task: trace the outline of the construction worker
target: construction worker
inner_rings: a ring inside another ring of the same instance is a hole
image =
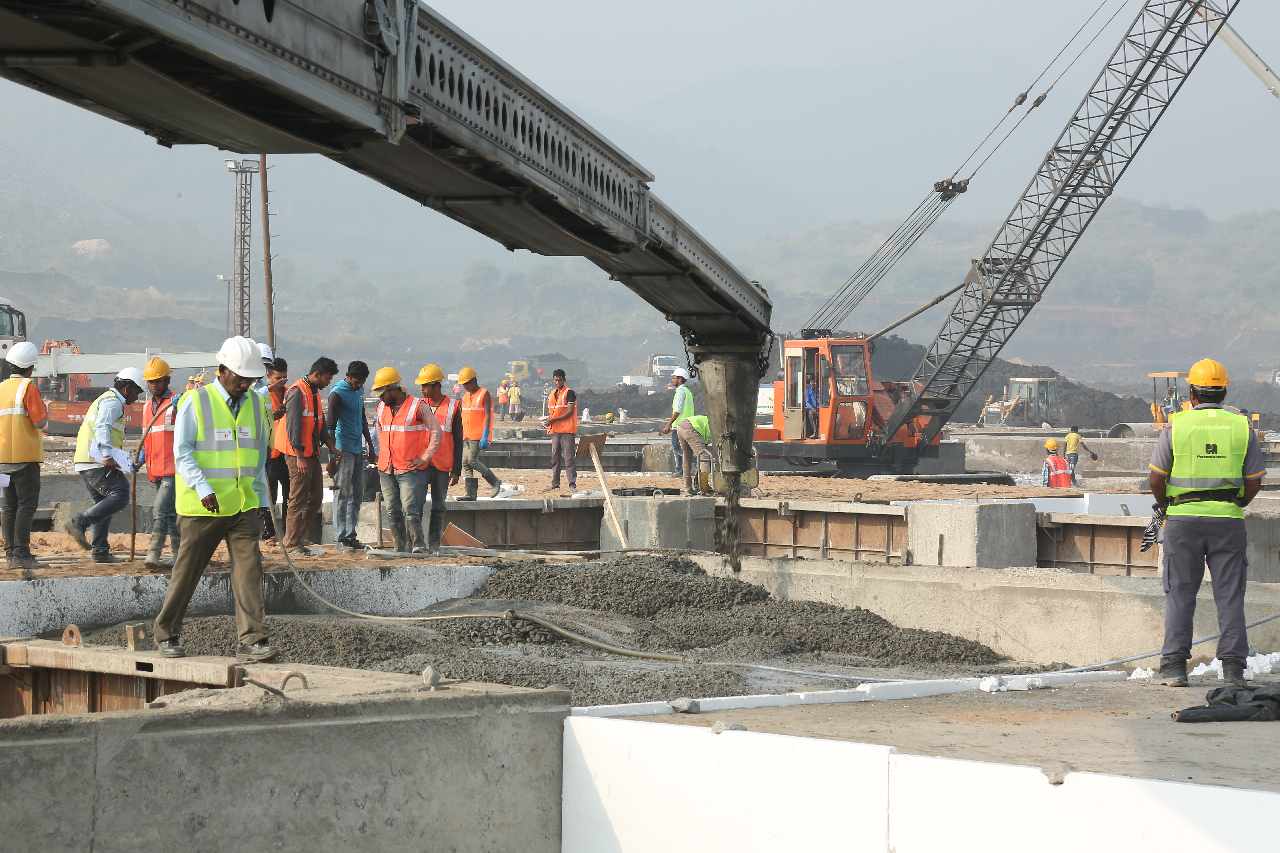
[[[239,660],[261,663],[274,657],[265,625],[260,510],[268,501],[265,465],[271,445],[271,424],[266,398],[251,389],[255,381],[266,373],[254,341],[238,336],[227,339],[217,352],[217,379],[183,395],[179,400],[174,435],[176,506],[181,532],[181,544],[162,606],[155,621],[154,636],[161,655],[181,658],[185,653],[180,641],[183,619],[192,596],[217,546],[225,542],[231,561],[230,583],[235,605]]]
[[[1078,426],[1073,425],[1065,438],[1065,457],[1072,475],[1073,484],[1079,482],[1076,474],[1080,449],[1082,448],[1089,453],[1092,461],[1098,461],[1098,455],[1090,449],[1081,436]]]
[[[438,554],[443,530],[448,488],[458,483],[461,474],[464,440],[461,408],[457,401],[442,393],[443,372],[438,364],[431,363],[423,366],[416,379],[424,401],[430,407],[441,430],[441,442],[432,456],[428,476],[428,486],[430,491],[431,509],[428,531],[428,546],[431,554]]]
[[[339,381],[328,396],[326,422],[333,427],[333,440],[336,451],[329,464],[329,474],[334,478],[335,490],[333,516],[337,542],[352,551],[364,548],[357,538],[356,531],[364,489],[365,453],[366,442],[371,454],[375,446],[365,417],[363,387],[371,371],[365,362],[357,360],[350,363],[344,379]]]
[[[387,505],[396,551],[403,553],[414,551],[425,552],[421,521],[431,463],[441,443],[441,430],[430,405],[405,393],[398,370],[388,366],[376,371],[371,390],[380,400],[376,412],[378,431],[378,466],[383,503]]]
[[[551,477],[550,491],[559,490],[562,468],[567,472],[568,485],[570,492],[576,491],[576,436],[578,428],[578,409],[575,391],[567,386],[567,377],[564,369],[555,369],[552,376],[553,386],[547,397],[547,415],[543,423],[549,434],[552,442]]]
[[[502,420],[506,418],[509,402],[509,387],[507,379],[503,379],[498,388],[497,403],[498,403],[497,412],[497,419]]]
[[[133,404],[142,394],[144,381],[142,371],[135,367],[128,367],[116,374],[112,386],[91,404],[79,428],[74,456],[75,467],[95,504],[89,509],[66,520],[63,530],[85,550],[91,549],[93,560],[99,563],[119,562],[110,554],[108,536],[111,517],[129,503],[130,487],[119,457],[123,453],[126,421],[125,406]],[[92,528],[92,541],[86,537],[86,530]],[[127,465],[130,460],[126,455],[122,461]]]
[[[284,430],[276,433],[274,447],[286,456],[290,483],[286,528],[281,545],[287,549],[301,549],[306,543],[308,533],[322,511],[323,481],[319,453],[322,445],[334,452],[332,437],[326,427],[325,414],[320,404],[319,392],[327,388],[339,370],[332,358],[322,357],[314,362],[308,374],[291,385],[285,395]]]
[[[275,361],[275,356],[273,348],[268,344],[264,342],[258,342],[257,344],[263,364],[264,370],[269,372]],[[269,385],[269,378],[265,375],[254,383],[254,390],[262,393],[266,393]]]
[[[522,390],[518,383],[513,383],[508,391],[508,410],[510,419],[515,422],[519,422],[523,419],[523,415],[521,406],[522,394]]]
[[[1058,454],[1059,444],[1057,440],[1050,438],[1044,444],[1046,456],[1042,471],[1042,485],[1051,488],[1070,488],[1073,484],[1072,478],[1067,460]]]
[[[1165,593],[1164,631],[1160,675],[1166,685],[1186,687],[1196,598],[1208,563],[1220,632],[1217,648],[1225,682],[1233,686],[1245,685],[1244,669],[1249,650],[1244,609],[1247,576],[1245,508],[1261,489],[1265,466],[1259,442],[1247,418],[1223,408],[1230,378],[1223,364],[1207,358],[1194,363],[1187,374],[1192,409],[1172,413],[1167,429],[1159,435],[1150,464],[1149,482],[1158,513],[1165,514],[1162,573]]]
[[[155,356],[148,362],[142,374],[150,396],[143,410],[143,439],[139,463],[146,462],[148,478],[155,488],[150,546],[144,562],[145,567],[153,570],[172,567],[174,560],[163,561],[162,554],[166,536],[170,538],[172,552],[175,559],[180,546],[180,538],[175,507],[174,433],[178,396],[171,391],[171,371],[167,362]]]
[[[264,541],[273,541],[281,531],[277,531],[271,509],[278,502],[282,503],[279,517],[283,528],[288,510],[289,473],[285,455],[278,448],[285,440],[285,413],[284,400],[287,382],[288,364],[284,358],[276,357],[270,365],[265,365],[265,391],[273,424],[273,442],[266,468],[269,503],[263,509]]]
[[[819,401],[816,377],[810,376],[806,385],[803,402],[803,413],[805,428],[804,434],[806,438],[819,438]]]
[[[43,431],[47,425],[47,410],[36,383],[31,377],[39,354],[34,344],[23,341],[13,345],[4,358],[10,367],[10,377],[0,383],[0,472],[9,478],[4,490],[3,530],[8,568],[18,568],[29,572],[39,566],[30,549],[32,523],[39,501],[41,483],[40,468],[43,457]]]
[[[674,391],[671,416],[668,421],[659,431],[664,435],[670,433],[673,448],[675,476],[678,478],[683,476],[683,448],[675,428],[684,419],[694,414],[694,404],[692,392],[687,384],[690,377],[686,368],[675,368],[670,381]]]
[[[497,497],[501,491],[502,482],[480,459],[483,451],[489,446],[493,417],[493,402],[488,390],[479,385],[476,372],[471,366],[464,366],[459,371],[458,378],[463,390],[461,405],[464,434],[463,469],[465,475],[465,495],[458,500],[475,501],[478,494],[478,474],[491,488],[490,497]]]
[[[709,470],[711,438],[709,420],[707,416],[693,415],[682,420],[676,428],[682,446],[683,466],[686,491],[687,495],[697,495],[702,493],[699,475],[702,470]]]

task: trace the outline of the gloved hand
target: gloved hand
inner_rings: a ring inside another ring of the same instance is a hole
[[[1161,528],[1166,518],[1166,508],[1159,504],[1153,504],[1151,520],[1144,531],[1140,548],[1140,552],[1145,552],[1155,545],[1158,539]]]

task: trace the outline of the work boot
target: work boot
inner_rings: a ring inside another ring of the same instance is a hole
[[[28,550],[17,554],[11,558],[15,564],[10,567],[20,569],[25,572],[30,572],[40,567],[38,560]]]
[[[1164,686],[1175,687],[1188,687],[1188,681],[1186,661],[1182,659],[1162,659],[1159,672],[1160,681]]]
[[[90,550],[91,545],[86,535],[84,526],[80,522],[79,516],[74,516],[63,523],[63,531],[74,540],[79,547],[84,550]]]
[[[408,525],[408,540],[409,550],[413,553],[425,553],[425,549],[423,541],[423,536],[420,523]]]
[[[102,553],[94,553],[92,556],[92,562],[100,564],[114,564],[122,562],[121,560],[108,552]]]
[[[1237,659],[1222,659],[1223,680],[1226,684],[1233,687],[1248,687],[1249,683],[1244,674],[1245,664]]]
[[[247,662],[260,663],[268,661],[274,658],[276,653],[265,639],[253,644],[239,644],[236,656],[238,660]]]
[[[457,500],[462,501],[476,501],[478,496],[478,484],[479,482],[477,478],[466,478],[464,482],[465,486],[465,492],[464,496],[460,496]]]
[[[179,637],[175,636],[157,643],[157,647],[161,656],[172,658],[186,657],[186,654]]]
[[[503,483],[499,480],[495,480],[494,482],[490,483],[492,490],[489,496],[491,498],[497,498],[502,490]]]
[[[6,549],[6,564],[7,568],[12,569],[18,568],[17,563],[18,559],[14,550],[10,549]]]
[[[157,539],[152,542],[144,561],[144,567],[150,570],[158,570],[164,567],[162,561],[162,543]]]

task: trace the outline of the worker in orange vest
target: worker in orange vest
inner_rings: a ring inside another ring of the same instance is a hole
[[[498,388],[498,398],[497,419],[501,420],[505,419],[507,414],[509,386],[508,380],[504,379],[500,384]]]
[[[283,534],[289,503],[288,499],[290,484],[288,467],[284,453],[278,449],[286,439],[285,406],[284,402],[287,386],[288,365],[286,359],[277,356],[267,365],[264,358],[265,378],[265,390],[273,423],[272,430],[273,441],[266,467],[269,506],[262,508],[263,522],[263,540],[268,542]],[[277,531],[271,508],[278,500],[281,504],[280,514],[281,530]]]
[[[547,398],[547,415],[542,422],[550,435],[552,445],[551,478],[550,490],[559,490],[562,467],[567,473],[569,491],[576,491],[576,437],[578,426],[578,411],[575,391],[567,386],[567,377],[564,370],[556,369],[553,373],[553,386]]]
[[[496,497],[500,494],[502,482],[480,459],[482,452],[489,446],[493,416],[493,402],[488,390],[478,384],[476,371],[471,366],[465,366],[459,371],[458,379],[463,389],[461,405],[464,440],[462,467],[465,474],[465,496],[457,498],[464,501],[475,501],[478,494],[478,475],[483,477],[492,490],[489,497]]]
[[[439,365],[433,363],[424,365],[416,378],[425,403],[430,406],[441,429],[441,442],[432,457],[428,478],[431,502],[430,520],[428,530],[428,546],[431,554],[439,554],[445,514],[448,487],[458,484],[461,473],[464,439],[461,408],[457,400],[446,396],[442,393],[443,372]]]
[[[3,529],[8,568],[17,568],[29,572],[40,567],[30,550],[31,527],[39,502],[43,453],[43,431],[47,425],[47,410],[32,374],[39,355],[35,345],[29,342],[17,342],[4,357],[10,368],[10,376],[0,384],[0,471],[9,477],[4,489]]]
[[[1070,466],[1066,459],[1058,454],[1059,445],[1056,439],[1050,438],[1044,444],[1046,457],[1042,472],[1042,485],[1052,488],[1071,488],[1073,484],[1073,479]]]
[[[321,357],[314,362],[308,374],[291,385],[285,395],[285,429],[275,436],[275,448],[285,455],[290,477],[289,506],[282,546],[288,549],[300,549],[304,545],[308,532],[322,511],[323,489],[322,471],[319,452],[322,446],[327,446],[331,454],[334,450],[332,435],[326,426],[324,409],[320,401],[319,392],[327,388],[338,371],[337,363],[329,357]]]
[[[419,398],[408,395],[402,387],[400,373],[388,365],[375,373],[371,391],[380,398],[375,417],[378,431],[377,463],[383,502],[387,507],[397,552],[425,552],[421,521],[430,469],[441,443],[441,430],[431,406]]]
[[[146,364],[143,375],[150,396],[144,406],[142,426],[145,430],[139,462],[145,461],[148,479],[156,489],[153,506],[153,517],[150,546],[144,562],[145,567],[152,570],[172,567],[180,546],[180,537],[175,504],[174,430],[178,396],[170,390],[171,371],[167,362],[155,356]],[[173,557],[165,561],[162,557],[166,535],[170,540]]]

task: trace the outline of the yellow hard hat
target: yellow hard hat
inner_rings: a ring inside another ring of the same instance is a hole
[[[1207,388],[1227,388],[1229,384],[1229,378],[1227,370],[1224,365],[1214,359],[1206,358],[1198,361],[1192,365],[1187,375],[1187,382],[1189,386]]]
[[[1057,451],[1059,445],[1057,439],[1050,438],[1044,442],[1044,447],[1046,451]]]
[[[458,373],[458,380],[459,384],[464,384],[477,378],[476,370],[470,366],[463,366]]]
[[[396,368],[388,366],[384,366],[376,371],[372,385],[371,390],[376,393],[389,387],[401,383],[401,376]]]
[[[150,381],[162,379],[171,375],[171,370],[169,364],[164,360],[158,357],[153,357],[147,362],[143,374],[144,381]]]
[[[417,376],[415,384],[420,385],[443,382],[444,378],[444,374],[442,369],[437,363],[428,363],[422,367]]]

